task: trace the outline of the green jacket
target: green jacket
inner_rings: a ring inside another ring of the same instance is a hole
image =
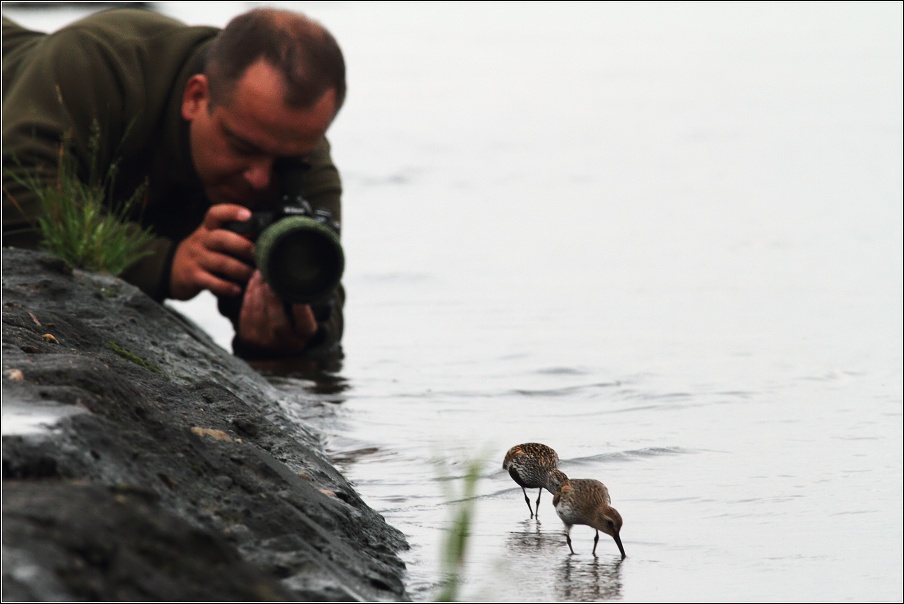
[[[160,302],[167,297],[171,265],[176,245],[200,225],[209,205],[193,166],[189,149],[188,124],[181,116],[182,92],[189,77],[202,72],[205,50],[220,30],[208,26],[190,26],[148,10],[114,9],[90,15],[51,34],[29,31],[3,17],[2,31],[3,57],[2,71],[3,99],[2,125],[3,181],[3,245],[34,248],[40,244],[39,234],[31,227],[40,210],[37,200],[12,177],[31,173],[43,166],[52,179],[55,174],[62,140],[66,138],[85,179],[95,152],[102,168],[119,161],[113,200],[125,200],[141,185],[147,182],[146,200],[131,218],[155,233],[150,254],[127,269],[122,276]],[[326,139],[310,160],[302,194],[316,207],[325,208],[341,221],[339,175],[330,157]],[[321,308],[316,349],[335,345],[341,337],[344,293],[340,285],[326,313]],[[237,322],[237,303],[220,303],[221,311]],[[92,131],[100,131],[99,152],[90,150]]]

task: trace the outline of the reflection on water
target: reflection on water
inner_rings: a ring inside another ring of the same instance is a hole
[[[515,555],[530,554],[534,554],[551,547],[557,547],[560,543],[564,543],[564,531],[561,535],[561,539],[557,538],[549,532],[542,532],[540,522],[533,520],[524,520],[521,524],[521,530],[517,530],[510,532],[506,540],[506,548]]]
[[[294,380],[303,382],[302,389],[307,392],[317,395],[336,395],[336,402],[342,402],[341,394],[348,388],[348,381],[341,376],[342,364],[342,357],[338,355],[329,357],[307,358],[299,358],[251,361],[249,364],[266,377],[275,385],[282,386],[289,391],[298,386],[297,382],[291,387],[285,384],[285,379]]]
[[[623,560],[617,556],[604,556],[596,557],[589,555],[571,554],[567,548],[563,526],[553,512],[547,524],[528,520],[521,521],[506,537],[504,547],[509,566],[507,573],[520,584],[519,592],[530,593],[533,599],[584,602],[623,598],[621,570]]]
[[[617,599],[622,599],[622,587],[621,570],[624,559],[617,559],[606,562],[597,557],[579,559],[577,556],[569,556],[563,560],[557,568],[556,591],[556,600],[575,602],[587,602]]]

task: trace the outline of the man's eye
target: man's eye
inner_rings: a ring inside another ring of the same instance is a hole
[[[230,145],[231,149],[238,155],[245,156],[249,156],[254,154],[255,150],[241,143],[237,142],[232,142]]]
[[[258,149],[237,137],[230,135],[227,132],[226,140],[231,152],[239,156],[248,157],[259,153]]]

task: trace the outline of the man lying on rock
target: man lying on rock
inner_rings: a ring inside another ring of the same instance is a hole
[[[319,24],[299,14],[275,9],[256,9],[234,18],[225,29],[190,26],[148,10],[114,9],[90,15],[51,34],[30,31],[3,17],[3,82],[2,143],[4,175],[3,245],[36,248],[42,243],[36,220],[43,210],[33,191],[23,184],[36,171],[53,183],[63,152],[73,154],[82,179],[93,168],[103,173],[116,165],[115,185],[109,199],[127,199],[144,185],[142,203],[136,204],[128,218],[154,234],[147,253],[121,275],[159,302],[167,298],[186,300],[207,289],[218,297],[220,310],[235,325],[234,352],[245,358],[282,357],[338,350],[343,324],[344,291],[338,279],[317,282],[323,290],[316,301],[280,294],[255,266],[256,238],[235,227],[281,196],[281,172],[303,175],[292,181],[298,196],[338,238],[341,184],[324,135],[345,100],[345,62],[335,39]],[[307,274],[319,268],[309,252],[277,270]]]

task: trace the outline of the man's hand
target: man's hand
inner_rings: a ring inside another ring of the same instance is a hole
[[[244,343],[256,349],[276,354],[300,354],[306,343],[316,334],[318,327],[313,313],[309,305],[295,304],[291,306],[291,319],[286,312],[287,308],[285,302],[273,292],[263,279],[259,270],[254,272],[247,286],[239,317],[238,338]]]
[[[251,217],[251,211],[243,206],[228,204],[216,204],[209,209],[201,226],[179,244],[173,258],[170,281],[170,297],[185,300],[192,298],[206,288],[218,296],[239,296],[243,288],[239,285],[248,281],[253,271],[252,266],[243,261],[253,262],[254,244],[245,237],[222,228],[225,223],[232,221],[246,221]]]

